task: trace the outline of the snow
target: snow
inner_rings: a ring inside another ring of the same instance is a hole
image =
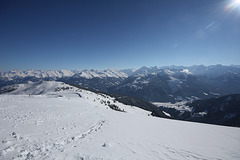
[[[221,160],[230,159],[235,160],[240,159],[240,129],[236,128],[171,120],[147,116],[148,112],[142,110],[134,107],[124,105],[116,102],[116,104],[125,109],[126,113],[112,110],[102,102],[107,101],[114,103],[113,98],[103,94],[96,94],[92,92],[78,89],[73,87],[68,89],[65,87],[72,87],[60,82],[44,82],[37,84],[33,83],[25,85],[25,91],[23,85],[17,89],[14,94],[10,94],[0,95],[0,159],[60,159],[97,160],[101,159],[105,160],[116,159],[114,160],[127,159],[131,160],[138,159],[165,160],[173,159],[180,160],[193,160],[198,159]],[[30,96],[26,94],[31,92],[36,94]],[[43,89],[48,89],[48,91],[38,92]]]
[[[168,69],[164,69],[164,73],[166,73],[167,75],[171,75],[170,76],[174,74],[174,72]]]
[[[184,69],[181,71],[180,72],[188,74],[192,74],[188,69]]]
[[[203,117],[209,113],[207,111],[203,111],[205,112],[201,112],[195,113],[191,116],[196,118],[199,117]]]
[[[39,78],[59,78],[73,76],[75,73],[73,71],[67,70],[55,71],[57,70],[47,70],[49,71],[41,70],[29,70],[25,71],[15,70],[11,70],[13,71],[5,72],[1,72],[0,74],[0,78],[10,80],[12,80],[16,78],[34,77]]]
[[[14,70],[7,72],[0,72],[0,78],[3,79],[12,80],[18,78],[32,77],[41,78],[54,78],[52,79],[67,77],[75,76],[76,77],[81,77],[89,79],[97,77],[100,78],[108,77],[121,78],[119,77],[127,78],[128,76],[127,74],[118,70],[114,69],[107,69],[102,71],[94,70],[84,70],[80,71],[62,70],[59,71],[55,70],[46,70],[48,71],[42,70],[32,70],[22,71]]]
[[[115,69],[107,69],[102,71],[96,70],[84,70],[80,72],[75,74],[74,76],[77,77],[81,77],[89,79],[96,78],[96,77],[99,78],[111,77],[114,78],[126,78],[129,76],[126,73],[119,71]]]
[[[185,104],[189,102],[187,101],[182,101],[180,102],[173,103],[169,102],[153,102],[151,103],[159,107],[162,106],[166,108],[173,108],[180,111],[187,111],[191,112],[193,110],[188,106]]]
[[[41,81],[34,83],[30,82],[27,84],[21,84],[17,85],[18,87],[18,89],[10,93],[12,94],[16,94],[33,95],[46,94],[52,92],[54,92],[57,87],[72,87],[69,85],[65,84],[61,82],[49,81]]]
[[[140,79],[143,77],[136,77],[136,79],[131,83],[134,84],[149,84],[150,80],[148,78],[147,80],[143,79],[144,80]]]
[[[211,92],[209,93],[215,96],[220,96],[220,94],[218,93]]]
[[[166,116],[171,117],[171,115],[169,113],[162,111]]]

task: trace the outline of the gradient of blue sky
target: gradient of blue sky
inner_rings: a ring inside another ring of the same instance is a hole
[[[0,70],[5,71],[16,69],[24,70],[29,69],[42,69],[46,70],[53,69],[78,69],[131,68],[137,68],[144,66],[184,65],[205,64],[203,65],[220,64],[226,65],[235,64],[240,64],[240,7],[226,9],[227,4],[231,3],[231,0],[73,0],[68,0],[64,1],[60,0],[14,0],[1,0],[0,5]]]

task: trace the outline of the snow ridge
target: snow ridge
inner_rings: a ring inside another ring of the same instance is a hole
[[[103,78],[105,77],[110,78],[108,77],[117,78],[127,78],[128,76],[127,74],[119,71],[115,69],[107,69],[105,70],[100,71],[98,70],[86,70],[80,71],[80,72],[75,74],[74,77],[81,77],[89,79],[96,78]]]
[[[41,70],[30,70],[24,71],[16,70],[12,70],[8,72],[0,72],[0,79],[5,80],[13,80],[19,78],[34,77],[42,79],[47,78],[55,79],[59,78],[70,77],[74,76],[75,77],[81,77],[89,79],[97,77],[100,78],[108,77],[119,78],[127,78],[128,76],[127,74],[118,70],[114,69],[108,69],[104,70],[100,70],[102,71],[96,70],[84,70],[80,71],[64,70],[58,70],[60,71],[54,70],[47,70],[49,71]]]

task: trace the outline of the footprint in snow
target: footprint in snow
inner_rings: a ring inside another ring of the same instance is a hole
[[[104,147],[110,147],[112,146],[108,143],[105,143],[101,146]]]

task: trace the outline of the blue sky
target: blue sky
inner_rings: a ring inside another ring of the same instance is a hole
[[[129,68],[138,68],[145,66],[186,65],[186,66],[204,64],[204,65],[221,64],[226,65],[235,64],[240,65],[240,5],[230,0],[81,0],[68,0],[64,1],[58,0],[34,0],[24,1],[1,0],[0,5],[0,71],[6,71],[14,69],[20,70],[35,69],[51,70],[70,69],[76,70],[85,69],[95,69],[116,68],[120,69]]]

